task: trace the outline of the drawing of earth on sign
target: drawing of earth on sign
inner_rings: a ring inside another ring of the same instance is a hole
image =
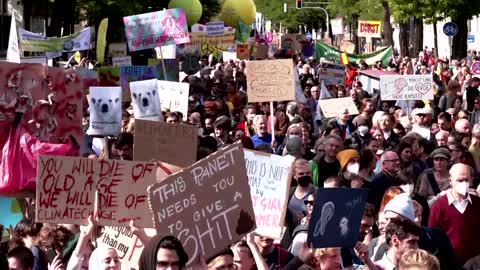
[[[257,76],[251,80],[250,87],[253,91],[255,96],[262,97],[271,97],[282,96],[286,95],[286,87],[278,87],[283,84],[289,86],[292,80],[284,80],[291,77],[291,72],[289,68],[281,63],[270,61],[266,61],[263,63],[258,63],[250,67],[253,74],[261,74],[264,76]]]
[[[396,78],[394,85],[397,94],[402,92],[403,90],[408,84],[406,80],[407,79],[401,78],[397,79]]]

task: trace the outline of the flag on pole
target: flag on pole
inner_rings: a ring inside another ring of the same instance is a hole
[[[97,43],[96,50],[96,54],[97,60],[100,64],[104,62],[105,52],[106,42],[106,38],[108,23],[108,18],[104,18],[101,22],[98,29]]]
[[[239,18],[235,35],[235,40],[240,42],[242,43],[246,43],[249,38],[251,29],[251,27],[246,24]]]
[[[10,62],[16,63],[20,63],[20,51],[18,38],[17,27],[16,21],[15,10],[12,10],[11,24],[10,28],[9,39],[7,54],[7,61]]]
[[[343,53],[340,53],[340,63],[344,65],[347,65],[349,62],[347,54],[345,52],[341,52]]]

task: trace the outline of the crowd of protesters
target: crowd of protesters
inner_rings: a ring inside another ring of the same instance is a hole
[[[476,228],[480,228],[480,192],[479,186],[480,164],[480,78],[475,77],[469,67],[477,55],[471,52],[463,60],[441,61],[427,48],[414,58],[394,56],[385,67],[379,62],[369,66],[364,61],[347,64],[345,85],[323,85],[319,79],[318,64],[329,59],[294,59],[305,99],[273,103],[273,116],[269,103],[247,103],[248,85],[244,61],[217,62],[213,57],[202,57],[200,72],[185,77],[184,82],[190,83],[189,112],[186,123],[198,127],[199,140],[196,159],[202,159],[227,144],[241,142],[244,148],[280,155],[290,155],[296,158],[292,166],[292,180],[285,217],[285,232],[282,240],[274,240],[251,233],[238,243],[233,243],[210,258],[199,257],[191,268],[212,270],[237,269],[242,270],[319,269],[323,270],[344,269],[422,269],[427,270],[478,269],[480,265],[480,242],[475,233]],[[31,208],[14,228],[8,229],[10,237],[0,256],[0,269],[24,270],[125,269],[114,249],[95,248],[93,236],[102,233],[90,218],[86,226],[43,224],[35,223]],[[317,189],[338,187],[369,189],[369,196],[361,221],[357,242],[353,247],[310,249],[306,242]],[[432,76],[435,84],[435,99],[411,102],[411,109],[395,101],[381,101],[379,91],[367,91],[358,79],[358,70],[376,69],[396,72],[403,75],[421,74]],[[145,246],[138,264],[140,270],[185,269],[188,257],[179,240],[172,236],[148,238],[132,221],[129,229],[140,238]],[[131,109],[127,103],[123,113],[123,132],[116,138],[111,138],[105,149],[103,139],[85,136],[81,151],[84,157],[132,160],[135,126]],[[333,98],[351,96],[361,114],[351,116],[346,108],[339,108],[336,118],[324,118],[317,101],[327,95]],[[163,112],[165,121],[173,124],[182,123],[183,115],[178,112]]]

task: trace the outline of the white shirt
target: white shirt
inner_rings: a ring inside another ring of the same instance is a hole
[[[389,260],[387,256],[387,252],[386,251],[381,260],[375,262],[375,264],[385,269],[386,270],[394,270],[396,266]]]
[[[384,139],[387,140],[388,140],[391,135],[392,131],[393,130],[388,131],[384,130],[382,131],[384,135]]]
[[[467,198],[461,201],[456,200],[451,193],[451,191],[449,191],[448,193],[447,191],[447,196],[448,204],[451,205],[453,204],[456,209],[462,214],[465,212],[469,203],[472,204],[472,201],[470,196],[467,192]]]

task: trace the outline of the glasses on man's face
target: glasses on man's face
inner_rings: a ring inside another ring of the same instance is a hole
[[[400,159],[392,159],[390,160],[384,160],[384,162],[392,162],[393,163],[400,162]]]
[[[314,204],[314,200],[304,200],[304,204],[307,206],[310,206],[308,205],[313,206]]]

